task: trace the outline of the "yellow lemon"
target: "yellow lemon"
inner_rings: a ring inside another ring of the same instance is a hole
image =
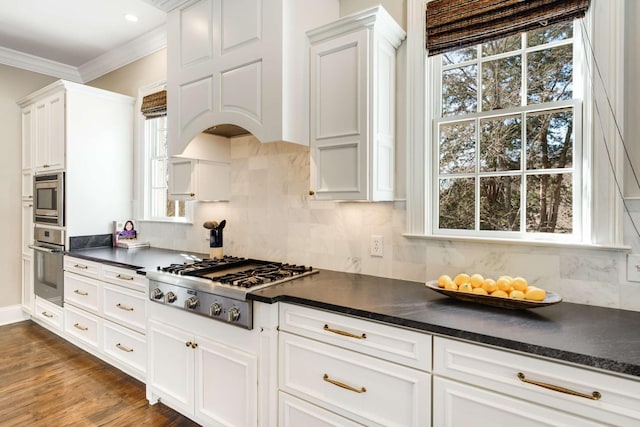
[[[514,290],[515,289],[520,291],[524,291],[526,290],[528,285],[527,280],[521,277],[515,277],[511,283],[511,284]]]
[[[495,280],[488,278],[483,281],[482,287],[486,292],[490,293],[496,290],[497,289],[497,285]]]
[[[470,282],[467,282],[462,284],[458,287],[458,291],[462,292],[471,293],[473,290],[472,286]]]
[[[446,282],[444,286],[444,289],[449,290],[457,290],[458,288],[458,286],[452,281],[450,282]]]
[[[484,289],[481,287],[475,287],[477,288],[473,288],[472,292],[473,294],[484,295],[488,295],[488,292]]]
[[[534,287],[529,287],[526,292],[525,295],[525,299],[535,301],[543,301],[546,297],[546,292],[545,290]]]
[[[473,274],[470,278],[470,282],[472,287],[475,288],[481,287],[483,283],[484,279],[482,275],[478,274]]]
[[[525,297],[525,295],[522,291],[514,289],[515,290],[510,291],[509,296],[510,298],[515,299],[524,299]]]
[[[499,289],[494,291],[491,294],[491,296],[500,297],[508,298],[508,294],[504,291]]]
[[[496,284],[498,289],[503,291],[505,292],[509,292],[512,288],[512,284],[511,286],[512,279],[508,278],[504,276],[502,276],[497,280]]]
[[[466,283],[470,281],[470,277],[469,275],[464,273],[461,273],[454,277],[454,283],[458,286],[459,286],[464,283]]]
[[[453,282],[452,278],[450,276],[446,275],[441,275],[438,279],[438,286],[442,288],[443,288],[447,282]]]
[[[497,279],[501,279],[503,278],[509,281],[510,283],[513,279],[514,278],[508,275],[502,275]]]

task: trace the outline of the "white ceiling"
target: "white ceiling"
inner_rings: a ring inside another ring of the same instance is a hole
[[[86,82],[166,46],[166,32],[165,28],[166,14],[156,0],[0,0],[0,63],[80,82]],[[140,19],[135,24],[124,19],[124,14],[134,14]]]

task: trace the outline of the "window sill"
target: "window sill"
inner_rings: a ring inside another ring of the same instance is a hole
[[[193,222],[190,220],[165,219],[140,219],[136,222],[143,223],[160,223],[177,224],[193,226]]]
[[[575,249],[587,249],[604,251],[625,252],[631,252],[632,248],[629,246],[605,245],[581,243],[563,242],[538,241],[497,238],[489,238],[458,236],[444,236],[403,233],[403,236],[412,239],[436,240],[477,243],[513,245],[548,247]]]

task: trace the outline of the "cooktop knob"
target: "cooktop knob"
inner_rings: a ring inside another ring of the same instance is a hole
[[[154,288],[150,293],[151,298],[158,300],[162,298],[163,296],[163,292],[158,288]]]
[[[165,298],[167,303],[172,303],[176,301],[177,297],[172,291],[170,291],[166,294]]]
[[[199,300],[196,296],[192,296],[185,301],[185,307],[192,310],[196,309],[199,304]]]
[[[235,322],[239,320],[240,316],[240,312],[238,308],[236,307],[232,307],[234,308],[229,309],[228,314],[228,320],[231,322]]]
[[[210,315],[216,317],[220,315],[222,311],[222,306],[218,303],[213,303],[210,307]]]

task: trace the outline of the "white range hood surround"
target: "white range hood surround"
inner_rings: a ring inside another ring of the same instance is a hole
[[[168,119],[169,155],[181,154],[187,145],[198,133],[217,125],[231,124],[244,128],[262,142],[283,141],[309,145],[308,58],[308,44],[305,31],[335,20],[339,15],[339,0],[316,0],[312,1],[286,0],[192,0],[171,11],[168,16]]]

